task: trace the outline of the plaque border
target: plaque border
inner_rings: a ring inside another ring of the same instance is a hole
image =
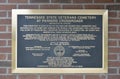
[[[45,74],[49,73],[54,74],[52,73],[61,74],[66,74],[64,73],[68,74],[81,73],[108,73],[108,10],[102,9],[87,9],[83,10],[73,9],[39,9],[41,10],[37,9],[13,9],[12,12],[12,73],[38,73]],[[30,14],[34,15],[43,14],[63,14],[78,15],[76,14],[83,15],[102,15],[102,31],[103,29],[102,34],[102,50],[103,48],[102,53],[102,66],[103,64],[102,68],[17,68],[17,16],[18,14],[22,15],[24,14],[28,15]]]

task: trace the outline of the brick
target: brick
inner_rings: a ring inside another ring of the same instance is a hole
[[[19,5],[19,9],[38,9],[40,7],[37,5]]]
[[[0,40],[0,46],[5,46],[6,45],[6,41],[4,40]]]
[[[5,0],[0,0],[0,3],[5,3]]]
[[[0,54],[0,60],[5,60],[6,59],[6,55],[4,54]]]
[[[0,17],[6,17],[7,13],[5,12],[0,12]]]
[[[5,31],[6,29],[6,27],[4,26],[0,26],[0,31]]]
[[[31,3],[49,3],[49,0],[30,0]]]
[[[8,32],[12,32],[12,27],[10,26],[8,26]]]
[[[108,75],[108,79],[120,79],[120,75]]]
[[[116,0],[117,3],[120,2],[120,0]]]
[[[16,8],[16,5],[0,5],[0,10],[11,10]]]
[[[109,40],[108,42],[108,46],[117,46],[117,41],[115,40]]]
[[[27,0],[8,0],[8,3],[27,3],[29,1]]]
[[[16,76],[17,75],[0,75],[0,79],[17,79]]]
[[[119,61],[120,59],[120,53],[119,55]]]
[[[12,12],[8,12],[8,17],[11,17],[12,16]]]
[[[71,0],[51,0],[52,3],[71,3]]]
[[[80,5],[63,5],[63,9],[82,9],[82,6]]]
[[[119,33],[120,31],[120,26],[119,28]]]
[[[40,8],[43,9],[60,9],[61,8],[60,5],[40,5]]]
[[[120,34],[118,33],[109,33],[109,38],[112,39],[120,39]]]
[[[120,73],[120,67],[119,69],[119,75]]]
[[[117,73],[117,69],[115,68],[109,68],[108,71],[109,74],[116,74]]]
[[[12,59],[11,54],[9,54],[7,59],[10,60]]]
[[[105,79],[105,75],[86,75],[86,79]]]
[[[120,48],[116,47],[117,48],[113,47],[115,48],[109,47],[109,49],[108,49],[110,53],[120,53]]]
[[[109,13],[109,17],[117,17],[117,12],[111,12],[109,11],[108,15]]]
[[[6,68],[0,68],[0,74],[5,74],[6,72]]]
[[[104,9],[104,5],[85,5],[85,9]]]
[[[10,47],[6,47],[4,48],[0,48],[0,53],[11,53],[11,48]]]
[[[120,10],[120,5],[108,5],[105,7],[109,10]]]
[[[8,68],[8,74],[11,74],[12,70],[11,68]]]
[[[36,75],[19,75],[19,79],[38,79],[38,76]]]
[[[9,61],[0,61],[0,67],[11,67],[11,62]]]
[[[109,54],[108,59],[111,60],[117,60],[117,54]]]
[[[109,24],[120,24],[120,19],[109,19]]]
[[[120,12],[118,12],[118,17],[120,17]]]
[[[8,73],[6,74],[11,74],[12,72],[12,68],[7,68],[8,70],[7,69]]]
[[[119,47],[120,45],[120,40],[119,42]]]
[[[83,76],[81,75],[65,75],[64,74],[63,79],[83,79]]]
[[[95,3],[114,3],[114,0],[94,0]]]
[[[73,0],[73,3],[92,3],[92,0]]]
[[[115,26],[109,26],[108,30],[110,31],[108,32],[113,32],[117,31],[117,27]]]
[[[60,76],[58,75],[42,75],[41,74],[40,79],[60,79]]]
[[[109,46],[117,46],[117,41],[113,40],[109,40],[108,45]]]
[[[109,67],[120,67],[120,61],[109,61],[108,64]]]
[[[0,39],[11,39],[11,33],[0,33]]]
[[[8,40],[8,46],[11,46],[11,40]]]
[[[11,24],[11,20],[9,19],[0,19],[0,24]]]

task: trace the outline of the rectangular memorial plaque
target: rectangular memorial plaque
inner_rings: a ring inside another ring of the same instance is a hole
[[[107,73],[107,69],[108,65],[107,60],[108,62],[108,11],[106,10],[12,10],[12,72],[15,73]]]

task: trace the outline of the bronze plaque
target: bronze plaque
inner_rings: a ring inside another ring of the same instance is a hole
[[[108,11],[106,10],[18,10],[14,9],[12,12],[12,72],[15,73],[107,73],[108,61]]]

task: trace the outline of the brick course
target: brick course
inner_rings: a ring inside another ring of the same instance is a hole
[[[92,3],[92,0],[73,0],[73,3]]]
[[[109,74],[117,74],[117,69],[115,68],[109,68],[108,71]]]
[[[58,75],[42,75],[41,74],[40,79],[60,79],[60,76]]]
[[[19,79],[38,79],[38,76],[36,75],[19,75]]]
[[[120,10],[120,5],[107,5],[107,9],[110,10]]]
[[[108,59],[111,60],[117,60],[118,56],[117,58],[117,54],[109,54]]]
[[[0,5],[0,10],[9,10],[17,8],[16,7],[16,5],[10,5],[6,4],[4,5]]]
[[[85,5],[85,9],[104,9],[104,5]]]
[[[109,74],[108,79],[119,79],[120,77],[120,75],[110,75]]]
[[[17,8],[22,9],[38,9],[40,7],[37,5],[19,5],[19,7]]]
[[[108,30],[110,31],[108,32],[116,32],[117,30],[117,26],[109,26]]]
[[[87,74],[86,79],[105,79],[107,77],[104,75],[88,75]]]
[[[83,79],[83,76],[81,75],[65,75],[64,74],[63,79]]]
[[[27,3],[29,1],[27,0],[8,0],[8,3]]]
[[[0,31],[2,32],[6,31],[6,27],[4,26],[0,26]]]
[[[31,3],[49,3],[49,0],[30,0]]]
[[[16,76],[14,75],[0,75],[0,79],[16,79]]]
[[[114,0],[94,0],[96,4],[97,3],[114,3]]]
[[[6,68],[0,68],[0,74],[5,74],[6,72]]]
[[[59,5],[40,5],[40,9],[60,9],[62,7]]]
[[[0,3],[5,3],[5,0],[0,0]]]
[[[6,59],[6,55],[4,54],[0,54],[0,60],[5,60]]]
[[[71,0],[51,0],[52,3],[71,3]]]
[[[63,9],[76,9],[74,8],[78,9],[82,9],[82,6],[80,5],[63,5]]]

